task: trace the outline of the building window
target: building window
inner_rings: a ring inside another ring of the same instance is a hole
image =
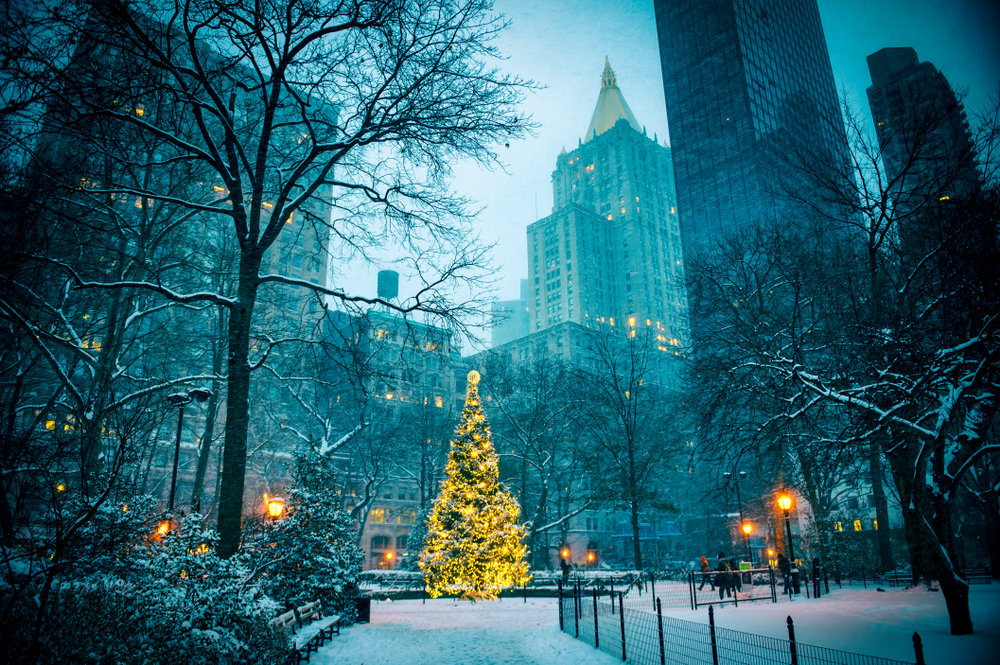
[[[370,518],[370,523],[385,523],[386,519],[387,513],[386,509],[382,508],[376,508],[371,511]]]

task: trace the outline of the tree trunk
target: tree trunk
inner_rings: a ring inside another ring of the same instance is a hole
[[[201,507],[204,481],[211,452],[211,446],[214,435],[214,429],[219,399],[218,394],[219,382],[213,381],[211,385],[213,394],[209,399],[205,428],[199,451],[198,463],[191,498],[191,512],[201,513]]]
[[[211,447],[214,436],[215,423],[220,401],[221,381],[213,380],[211,384],[212,395],[209,399],[204,432],[201,443],[196,474],[192,491],[191,506],[193,512],[201,513],[203,486],[211,451]],[[221,333],[225,328],[225,311],[220,308],[218,312],[218,327],[212,344],[213,348],[213,356],[212,372],[214,376],[219,376],[221,372],[224,353],[221,338]]]
[[[641,543],[640,538],[639,511],[639,502],[633,499],[630,503],[632,528],[633,534],[633,543],[635,570],[642,571]]]
[[[869,458],[869,465],[873,495],[876,512],[877,528],[876,534],[878,545],[879,558],[881,573],[894,568],[891,544],[891,539],[887,501],[883,481],[883,471],[881,457],[881,450],[877,436],[873,436],[870,443]]]
[[[220,487],[218,528],[219,534],[218,555],[226,559],[236,553],[240,546],[242,513],[247,455],[247,446],[249,395],[251,371],[249,359],[251,324],[257,292],[257,281],[259,262],[245,253],[241,260],[239,289],[237,303],[230,311],[227,395],[227,408],[224,440],[222,481]]]

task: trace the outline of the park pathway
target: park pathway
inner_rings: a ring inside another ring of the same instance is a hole
[[[371,623],[347,627],[312,658],[314,665],[449,665],[608,665],[621,662],[559,631],[557,605],[554,598],[529,598],[526,604],[520,599],[476,603],[447,599],[429,600],[423,605],[420,600],[372,603]]]

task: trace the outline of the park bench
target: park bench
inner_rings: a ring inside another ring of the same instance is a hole
[[[882,574],[881,581],[882,583],[890,587],[903,586],[909,586],[912,580],[912,573],[908,570],[893,570],[893,571]]]
[[[340,615],[333,615],[323,618],[320,600],[316,600],[289,611],[270,621],[271,630],[278,633],[291,629],[293,636],[291,653],[286,661],[287,665],[298,665],[303,662],[309,663],[311,654],[316,652],[335,634],[340,635]]]
[[[992,575],[983,568],[969,568],[964,571],[963,578],[970,584],[992,584]]]

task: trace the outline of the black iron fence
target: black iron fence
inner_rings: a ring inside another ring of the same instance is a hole
[[[787,618],[788,640],[774,638],[715,627],[713,607],[709,606],[709,624],[704,624],[662,616],[662,606],[658,601],[654,612],[629,607],[624,604],[624,594],[601,596],[594,587],[588,592],[578,584],[559,591],[559,617],[561,630],[625,662],[654,665],[718,665],[722,663],[729,665],[912,665],[912,661],[901,661],[808,645],[796,642],[792,618]],[[920,637],[914,632],[914,653],[917,665],[924,665]]]

